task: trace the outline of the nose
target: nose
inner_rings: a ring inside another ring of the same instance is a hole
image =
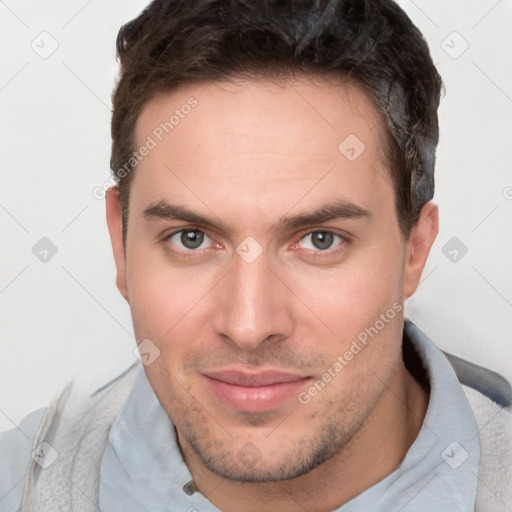
[[[233,266],[216,291],[217,295],[213,324],[214,331],[226,340],[247,351],[254,350],[264,344],[269,344],[291,335],[293,328],[293,319],[289,292],[277,275],[277,271],[271,270],[266,253],[262,253],[256,260],[249,263],[237,254],[233,255]]]

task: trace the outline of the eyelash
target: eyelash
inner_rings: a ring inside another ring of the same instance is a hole
[[[170,242],[171,238],[176,235],[185,232],[191,231],[203,233],[206,237],[210,238],[204,231],[198,228],[182,228],[171,233],[167,235],[163,238],[163,242],[166,243],[167,249],[171,251],[171,252],[179,257],[183,258],[187,258],[192,257],[204,249],[198,249],[194,250],[190,249],[181,249],[177,250],[171,248],[167,242]]]
[[[308,236],[318,233],[331,234],[341,240],[336,247],[327,249],[323,251],[319,249],[316,250],[312,249],[306,249],[310,256],[317,258],[331,256],[344,249],[349,242],[348,238],[333,231],[317,229],[308,232],[302,235],[297,242],[293,243],[291,247],[298,245],[298,243]],[[186,258],[192,257],[197,253],[205,249],[182,249],[178,250],[168,247],[169,250],[180,257]],[[174,235],[189,231],[199,232],[211,239],[204,231],[198,228],[182,228],[171,233],[165,236],[162,242],[169,242]]]
[[[309,255],[315,258],[319,258],[332,256],[337,254],[344,249],[348,242],[348,238],[337,233],[333,231],[317,229],[306,233],[301,236],[297,242],[292,245],[295,246],[299,244],[303,239],[316,233],[330,234],[339,239],[339,243],[325,250],[315,249],[306,249]]]

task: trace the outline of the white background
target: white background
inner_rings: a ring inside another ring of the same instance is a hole
[[[115,39],[120,26],[137,15],[145,5],[146,1],[48,0],[44,2],[7,0],[0,2],[0,175],[0,430],[14,427],[28,411],[46,405],[68,380],[78,373],[91,375],[132,362],[134,343],[129,310],[115,287],[115,273],[104,215],[104,202],[93,198],[92,190],[109,178],[110,138],[110,97],[116,75]],[[512,139],[512,33],[512,2],[508,0],[437,1],[429,0],[402,0],[400,3],[424,34],[447,89],[440,111],[441,136],[436,174],[436,202],[440,205],[441,228],[418,292],[407,304],[407,313],[441,348],[512,377],[512,174],[510,170]],[[58,253],[44,264],[31,251],[40,238],[47,237],[56,245]],[[455,264],[441,250],[455,236],[469,249]],[[46,59],[41,58],[30,45],[48,50],[58,43],[58,49]]]

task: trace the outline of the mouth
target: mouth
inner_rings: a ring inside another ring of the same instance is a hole
[[[297,397],[300,389],[313,378],[286,372],[272,370],[256,372],[250,372],[238,370],[222,370],[203,374],[207,387],[222,403],[235,410],[254,413],[270,411],[279,407],[293,397]]]

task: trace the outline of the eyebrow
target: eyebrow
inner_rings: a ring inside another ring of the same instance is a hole
[[[319,209],[313,211],[285,217],[279,218],[272,228],[283,231],[302,228],[310,225],[319,224],[338,219],[359,219],[373,217],[371,212],[353,203],[342,200],[339,200],[322,205]],[[233,229],[217,217],[207,216],[197,213],[182,205],[170,204],[166,200],[162,200],[152,204],[144,210],[143,214],[145,219],[150,220],[179,220],[208,227],[217,230],[232,233]]]

